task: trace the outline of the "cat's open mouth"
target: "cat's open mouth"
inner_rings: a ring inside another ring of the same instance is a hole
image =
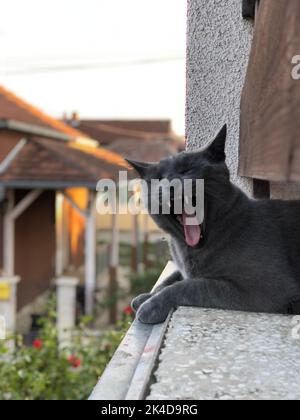
[[[202,226],[198,221],[195,213],[194,215],[188,215],[184,210],[182,214],[175,214],[174,209],[174,200],[171,199],[172,214],[175,222],[180,225],[180,229],[184,237],[186,244],[191,247],[196,247],[199,243],[203,237]],[[194,199],[193,201],[194,205],[195,203]]]
[[[199,243],[202,237],[201,232],[202,234],[202,226],[198,224],[196,217],[196,215],[192,216],[185,213],[181,214],[183,215],[177,215],[176,218],[183,228],[185,240],[188,246],[192,247],[196,247]]]
[[[190,213],[196,208],[196,198],[192,195],[189,205],[190,209],[188,214],[185,206],[185,202],[186,198],[182,197],[182,202],[178,203],[181,199],[173,196],[168,200],[170,200],[168,204],[170,213],[168,218],[171,225],[173,225],[173,231],[175,230],[177,234],[181,236],[184,240],[187,245],[194,248],[203,240],[204,232],[204,221],[201,225],[197,217],[196,210],[194,210],[194,214]],[[162,209],[162,203],[160,208]]]

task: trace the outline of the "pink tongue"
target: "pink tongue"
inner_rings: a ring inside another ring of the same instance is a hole
[[[197,246],[200,241],[201,237],[201,229],[199,225],[200,224],[192,225],[188,225],[187,222],[188,218],[189,219],[193,217],[184,213],[183,213],[182,218],[184,229],[186,243],[191,247],[193,247]]]

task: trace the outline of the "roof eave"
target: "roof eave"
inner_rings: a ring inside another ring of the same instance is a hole
[[[0,119],[0,129],[4,129],[17,132],[24,134],[39,136],[58,140],[67,141],[76,140],[76,138],[59,132],[58,131],[39,126],[31,124],[21,122],[13,120],[8,120]]]
[[[44,181],[40,180],[36,181],[26,180],[13,180],[5,181],[0,180],[0,188],[24,189],[34,189],[55,190],[59,190],[71,188],[85,188],[96,191],[97,182],[87,181]]]

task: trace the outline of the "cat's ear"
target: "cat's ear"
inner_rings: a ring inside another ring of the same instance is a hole
[[[143,177],[146,173],[149,168],[154,165],[151,163],[145,163],[136,161],[129,159],[125,159],[138,173],[139,175]]]
[[[225,146],[227,135],[227,125],[225,124],[220,131],[216,137],[206,150],[206,152],[212,160],[213,160],[217,162],[224,162],[226,158],[225,151]]]

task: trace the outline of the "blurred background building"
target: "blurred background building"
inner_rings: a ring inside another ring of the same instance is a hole
[[[163,3],[132,0],[128,2],[120,1],[76,0],[72,2],[46,1],[42,5],[35,0],[23,2],[13,0],[2,4],[2,13],[8,18],[0,23],[0,161],[1,212],[0,219],[0,261],[3,276],[19,275],[21,279],[17,290],[18,327],[20,331],[29,331],[31,320],[40,314],[58,276],[72,276],[80,280],[77,290],[78,314],[97,310],[102,326],[115,321],[118,313],[129,301],[133,282],[147,282],[147,278],[130,279],[151,270],[161,270],[161,260],[167,257],[166,245],[162,234],[147,216],[134,217],[127,215],[116,217],[94,215],[97,181],[103,178],[117,179],[118,172],[128,168],[123,157],[146,161],[156,161],[184,149],[185,63],[185,36],[186,6],[183,0],[167,0]],[[173,17],[166,26],[171,7]]]

